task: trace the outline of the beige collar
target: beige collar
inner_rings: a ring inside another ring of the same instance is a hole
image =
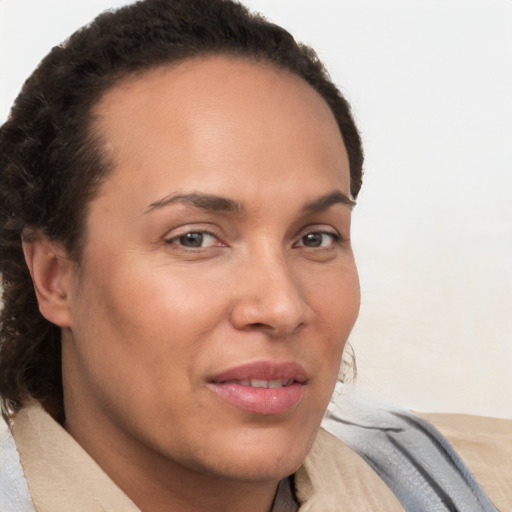
[[[301,503],[300,512],[323,512],[327,511],[352,512],[401,512],[405,511],[395,496],[386,485],[361,457],[332,435],[321,429],[318,434],[316,441],[304,464],[295,475],[296,493],[298,498]]]
[[[138,508],[112,481],[97,464],[78,444],[37,402],[21,409],[14,420],[13,432],[30,493],[37,512],[120,512],[141,512]]]
[[[22,409],[15,418],[13,433],[33,501],[38,512],[141,512],[138,508],[114,483],[95,462],[58,423],[35,402]],[[301,504],[300,512],[350,511],[359,512],[383,511],[390,512],[404,510],[386,486],[361,458],[327,432],[320,430],[315,444],[304,464],[295,475],[296,494]],[[274,510],[282,512],[293,510],[288,486],[281,486]]]

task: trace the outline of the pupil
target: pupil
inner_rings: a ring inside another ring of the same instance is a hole
[[[199,247],[201,246],[203,241],[203,237],[202,233],[187,233],[187,234],[181,237],[180,241],[184,246],[191,247]]]
[[[321,245],[322,241],[322,235],[318,233],[310,233],[304,237],[304,244],[310,247],[318,247]]]

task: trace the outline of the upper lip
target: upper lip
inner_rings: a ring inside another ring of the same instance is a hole
[[[242,381],[255,379],[264,380],[293,380],[300,383],[305,383],[308,379],[308,375],[303,366],[298,363],[291,361],[286,362],[264,361],[259,361],[240,365],[229,369],[213,376],[209,380],[214,383],[221,383],[229,381]]]

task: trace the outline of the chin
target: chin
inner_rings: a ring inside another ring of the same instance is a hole
[[[210,452],[209,461],[203,460],[203,471],[206,465],[217,474],[234,480],[255,481],[278,481],[294,473],[302,465],[314,442],[318,430],[318,426],[310,432],[279,431],[279,429],[264,429],[241,436],[245,438],[242,440],[237,435],[225,443],[219,443],[214,453]]]
[[[217,466],[213,471],[219,475],[229,479],[248,482],[253,482],[278,481],[296,472],[302,464],[307,454],[308,453],[284,454],[275,454],[262,457],[261,452],[257,455],[248,453],[246,456],[230,460],[221,466]]]

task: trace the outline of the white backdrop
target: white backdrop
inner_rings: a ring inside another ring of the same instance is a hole
[[[313,45],[350,101],[362,132],[366,150],[365,183],[354,216],[353,237],[362,283],[362,313],[351,338],[357,355],[361,388],[416,410],[464,412],[512,418],[512,0],[244,0],[245,4],[289,29],[300,40]],[[100,11],[126,2],[113,0],[0,0],[0,123],[6,119],[9,108],[24,79],[48,50]]]

